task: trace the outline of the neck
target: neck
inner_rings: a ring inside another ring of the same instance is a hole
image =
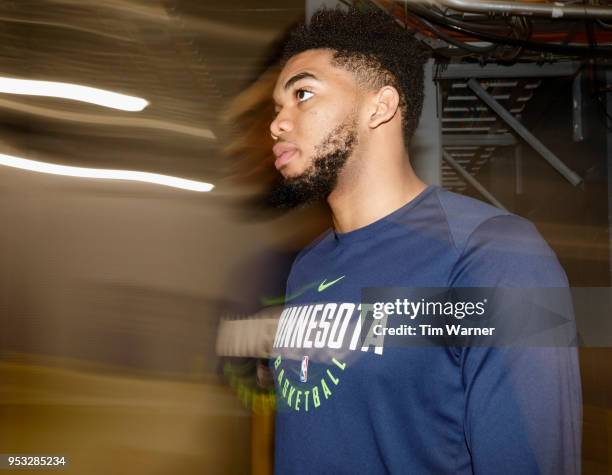
[[[410,164],[408,155],[401,140],[392,147],[387,140],[382,147],[373,143],[365,150],[355,151],[339,178],[337,186],[328,198],[336,231],[344,233],[358,229],[381,219],[409,202],[427,187],[415,174]]]

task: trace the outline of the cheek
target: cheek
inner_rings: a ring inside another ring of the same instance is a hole
[[[320,99],[320,102],[299,114],[295,124],[295,134],[294,138],[299,142],[301,153],[297,160],[293,163],[291,170],[298,167],[301,168],[296,173],[302,171],[311,164],[313,157],[318,153],[317,147],[329,137],[329,134],[347,119],[353,109],[354,99],[347,97],[325,97]]]
[[[299,134],[303,142],[303,146],[302,150],[306,157],[310,157],[315,151],[315,149],[342,120],[327,113],[323,113],[319,111],[313,110],[305,114],[300,124],[300,129]]]

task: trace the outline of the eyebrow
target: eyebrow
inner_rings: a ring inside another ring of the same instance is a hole
[[[302,72],[297,74],[292,77],[286,82],[284,86],[284,90],[288,90],[292,85],[296,83],[296,82],[306,78],[315,79],[313,80],[319,81],[319,80],[314,74],[307,72]]]

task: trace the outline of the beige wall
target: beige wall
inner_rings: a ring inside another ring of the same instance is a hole
[[[240,297],[240,289],[226,289],[228,275],[237,264],[267,245],[274,223],[240,223],[222,193],[200,194],[145,184],[86,180],[37,174],[0,167],[0,442],[1,452],[64,453],[72,459],[72,473],[246,473],[250,463],[250,414],[218,376],[214,345],[219,310],[225,301]]]

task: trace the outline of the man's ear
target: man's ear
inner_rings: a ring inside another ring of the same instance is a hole
[[[368,121],[368,126],[371,128],[375,128],[391,120],[398,111],[400,98],[399,99],[399,94],[395,88],[391,86],[384,86],[375,93],[372,97],[373,105],[371,114]]]

